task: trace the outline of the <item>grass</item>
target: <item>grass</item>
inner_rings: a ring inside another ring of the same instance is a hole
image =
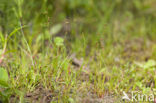
[[[155,74],[156,64],[156,17],[155,13],[156,9],[154,5],[156,1],[152,0],[137,0],[133,0],[125,2],[124,0],[102,0],[98,2],[94,0],[78,1],[65,0],[64,2],[60,0],[55,1],[45,0],[41,1],[31,0],[28,2],[25,0],[15,0],[9,2],[2,0],[0,4],[0,30],[0,100],[6,103],[27,103],[32,102],[39,103],[37,102],[46,103],[77,103],[81,102],[86,103],[90,102],[105,103],[122,102],[123,90],[130,95],[130,91],[139,91],[145,94],[156,94],[156,78]]]

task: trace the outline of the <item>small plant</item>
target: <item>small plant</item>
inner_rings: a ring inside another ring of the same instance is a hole
[[[8,90],[9,86],[8,81],[8,74],[6,70],[7,69],[5,69],[1,67],[0,68],[0,88],[1,88],[0,92],[0,96],[2,99],[2,101],[6,101],[4,102],[8,101],[9,97],[9,93],[8,95],[9,91],[8,93],[9,88]]]
[[[63,46],[64,44],[64,39],[60,37],[56,37],[55,39],[54,37],[54,42],[57,47]]]
[[[149,69],[154,67],[155,65],[156,67],[156,61],[152,60],[148,60],[147,62],[143,63],[135,62],[137,66],[138,65],[140,67],[144,69]]]
[[[5,69],[1,67],[0,70],[0,86],[4,87],[8,87],[8,74],[6,70],[7,69]]]

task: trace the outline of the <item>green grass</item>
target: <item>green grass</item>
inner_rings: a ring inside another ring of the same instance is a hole
[[[52,0],[54,1],[46,0],[41,1],[33,0],[17,0],[9,1],[1,0],[0,3],[0,74],[3,76],[0,76],[0,100],[7,103],[27,103],[32,102],[39,103],[37,102],[48,103],[77,103],[81,102],[86,103],[90,102],[105,103],[109,103],[110,101],[117,102],[122,102],[123,90],[127,93],[134,91],[139,91],[145,94],[150,94],[148,93],[156,94],[156,76],[155,72],[156,68],[156,13],[155,0],[130,0],[126,2],[123,0],[74,0]]]

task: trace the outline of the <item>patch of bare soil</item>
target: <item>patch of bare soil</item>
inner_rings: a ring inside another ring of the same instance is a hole
[[[36,103],[38,101],[38,103],[50,103],[53,96],[52,91],[49,90],[46,90],[42,88],[38,88],[34,93],[29,93],[26,95],[26,98],[28,101],[31,101],[32,103]],[[33,102],[32,101],[33,101]]]
[[[101,98],[100,98],[93,94],[89,93],[85,96],[83,97],[81,97],[77,100],[82,103],[121,103],[121,98],[116,98],[117,96],[110,95],[106,95]]]
[[[53,96],[52,92],[53,93],[52,91],[44,89],[45,88],[40,87],[38,88],[34,91],[26,94],[24,98],[24,99],[26,102],[27,103],[51,103],[51,101]],[[8,103],[16,103],[19,99],[20,98],[11,97],[10,102]]]

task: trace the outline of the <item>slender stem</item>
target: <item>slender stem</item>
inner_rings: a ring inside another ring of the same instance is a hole
[[[30,47],[26,39],[23,31],[22,24],[21,20],[20,19],[21,32],[24,38],[24,40],[27,46],[28,52],[29,50],[31,61],[32,61],[32,65],[35,66],[32,54]]]

